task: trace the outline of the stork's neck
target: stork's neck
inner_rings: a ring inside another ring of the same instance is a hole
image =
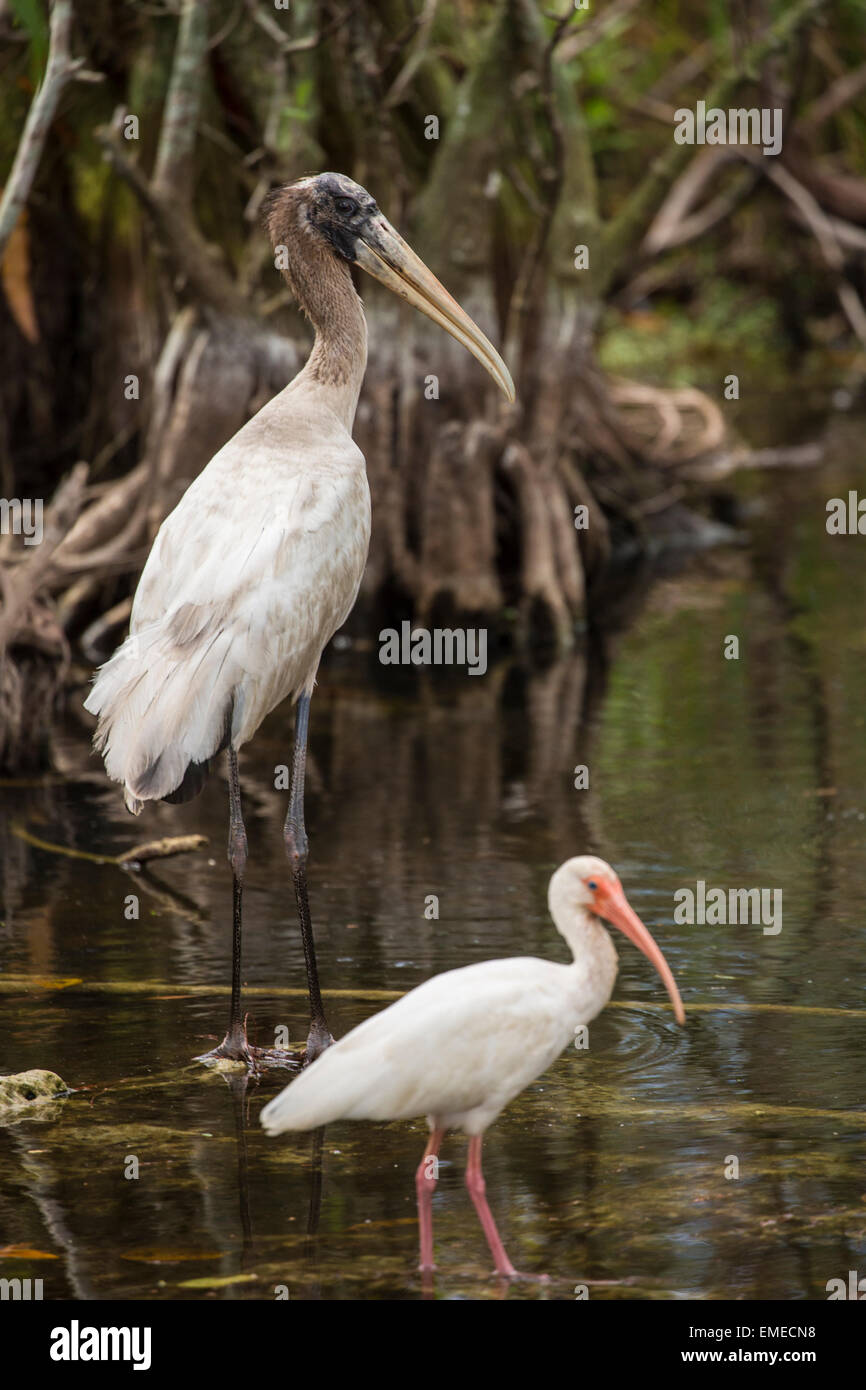
[[[292,263],[285,275],[301,308],[313,325],[315,332],[314,346],[305,367],[296,380],[298,384],[327,393],[328,403],[351,432],[367,359],[367,326],[360,299],[353,287],[348,265],[307,237],[301,237],[292,247]]]

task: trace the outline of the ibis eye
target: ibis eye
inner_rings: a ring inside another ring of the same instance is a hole
[[[587,886],[589,890],[593,892],[597,891],[598,884],[594,881],[587,881]]]
[[[356,201],[349,197],[339,197],[335,199],[335,207],[337,211],[341,216],[348,217],[355,215],[359,209]]]

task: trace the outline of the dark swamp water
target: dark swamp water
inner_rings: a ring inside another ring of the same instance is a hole
[[[488,1196],[514,1263],[552,1282],[498,1285],[461,1179],[466,1140],[448,1140],[434,1210],[439,1298],[567,1298],[583,1283],[593,1298],[825,1299],[827,1280],[866,1270],[864,896],[866,889],[866,570],[863,538],[826,535],[825,501],[862,481],[862,421],[838,418],[829,463],[819,472],[741,478],[735,485],[744,510],[739,543],[685,557],[635,584],[621,630],[544,669],[499,663],[482,678],[440,680],[377,666],[371,634],[329,661],[314,701],[308,803],[311,899],[331,1023],[338,1034],[434,972],[509,953],[565,957],[545,907],[548,875],[569,854],[593,850],[613,862],[634,905],[662,945],[683,993],[689,1025],[677,1030],[651,966],[622,939],[615,999],[592,1028],[590,1052],[570,1051],[508,1108],[485,1141]],[[45,1297],[271,1299],[278,1284],[293,1298],[419,1298],[413,1175],[427,1133],[423,1122],[332,1126],[323,1134],[266,1139],[257,1115],[284,1080],[273,1074],[247,1090],[190,1062],[223,1028],[227,1005],[230,885],[225,857],[226,793],[222,776],[188,807],[158,806],[134,823],[88,753],[87,732],[70,723],[61,742],[62,774],[41,783],[1,787],[3,899],[0,933],[0,1072],[50,1067],[78,1090],[37,1113],[0,1119],[0,1276],[42,1277]],[[252,1037],[267,1045],[281,1023],[300,1045],[306,1029],[302,955],[280,831],[286,795],[273,789],[273,768],[291,758],[291,712],[283,708],[268,721],[241,760],[250,846],[244,971]],[[674,890],[702,879],[710,885],[782,888],[784,929],[674,924]],[[140,840],[200,830],[210,848],[133,874],[34,844],[115,855]],[[726,635],[740,635],[740,661],[722,658]],[[574,790],[575,765],[589,765],[590,790]],[[125,919],[124,900],[139,895],[140,920]],[[428,894],[439,895],[439,921],[423,915]],[[130,1154],[139,1161],[139,1178],[124,1177]],[[735,1155],[740,1177],[724,1177]]]

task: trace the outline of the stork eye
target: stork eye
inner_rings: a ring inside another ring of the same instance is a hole
[[[335,200],[335,206],[336,210],[341,216],[348,217],[354,216],[359,211],[359,205],[355,200],[349,197],[337,197]]]
[[[586,885],[590,891],[595,892],[598,886],[595,881],[587,881]]]

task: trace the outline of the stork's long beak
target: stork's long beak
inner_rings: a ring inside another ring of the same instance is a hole
[[[594,909],[597,913],[622,931],[654,965],[666,988],[672,1003],[676,1020],[681,1025],[685,1023],[685,1012],[677,986],[671,971],[661,951],[648,930],[629,904],[620,885],[606,880],[601,880],[596,891]]]
[[[385,218],[380,215],[366,223],[355,244],[355,263],[443,328],[465,347],[487,370],[509,401],[514,402],[515,390],[511,376],[504,362],[488,339]]]

